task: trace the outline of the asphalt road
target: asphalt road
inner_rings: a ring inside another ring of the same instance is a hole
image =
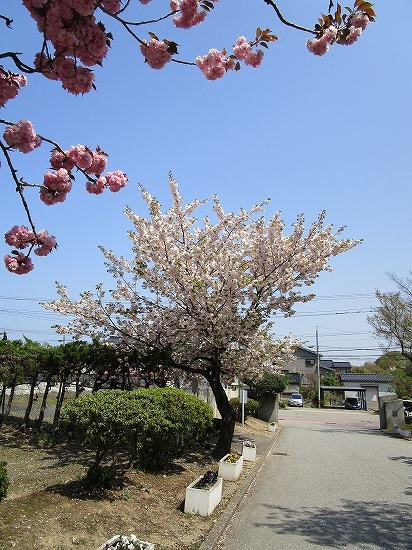
[[[412,550],[412,442],[380,432],[378,416],[365,411],[302,409],[280,411],[281,433],[258,477],[230,522],[215,550],[277,549],[288,550],[321,549]]]

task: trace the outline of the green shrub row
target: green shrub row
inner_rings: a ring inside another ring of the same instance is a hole
[[[213,414],[210,406],[195,396],[174,388],[156,388],[129,391],[117,390],[102,390],[81,396],[65,405],[58,422],[58,431],[68,438],[74,438],[95,451],[95,460],[89,472],[89,478],[96,477],[96,472],[101,462],[110,452],[113,456],[120,452],[127,452],[131,464],[147,470],[159,470],[166,466],[178,455],[185,444],[202,437],[212,428]]]
[[[244,419],[246,420],[248,416],[257,416],[258,407],[259,405],[258,401],[248,398],[245,404],[244,409]],[[229,402],[235,411],[236,415],[236,421],[241,423],[242,419],[242,404],[238,398],[232,398]]]

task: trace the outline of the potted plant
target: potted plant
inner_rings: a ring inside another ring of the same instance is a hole
[[[243,460],[250,461],[255,461],[256,459],[256,445],[250,441],[248,440],[243,442],[242,447],[242,452]]]
[[[184,513],[197,514],[203,516],[209,516],[221,501],[222,493],[222,478],[218,477],[218,473],[210,470],[198,478],[186,488],[186,492],[184,508]]]
[[[104,544],[97,549],[99,550],[154,550],[154,544],[139,540],[133,533],[129,536],[116,535],[109,540]]]
[[[269,422],[268,430],[271,432],[275,432],[277,428],[277,422],[271,422],[270,424]]]
[[[243,455],[238,455],[240,454],[235,451],[224,456],[219,462],[219,466],[218,475],[225,480],[232,481],[236,481],[240,475],[242,471],[243,465]]]

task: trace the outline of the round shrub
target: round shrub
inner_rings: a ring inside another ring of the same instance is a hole
[[[248,398],[247,403],[245,403],[244,411],[244,415],[245,421],[248,416],[257,416],[257,414],[259,403],[255,400]],[[235,411],[236,415],[236,421],[241,423],[242,419],[242,405],[240,402],[239,398],[232,398],[229,402],[232,407]]]

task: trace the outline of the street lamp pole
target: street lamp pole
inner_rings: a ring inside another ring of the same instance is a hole
[[[317,368],[318,388],[318,408],[322,407],[321,406],[320,400],[321,396],[320,382],[321,382],[320,375],[320,371],[319,350],[318,329],[318,327],[316,327],[316,356]]]

